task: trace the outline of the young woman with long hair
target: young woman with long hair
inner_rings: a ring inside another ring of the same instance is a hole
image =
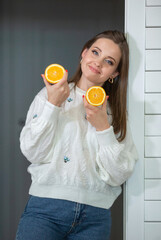
[[[136,150],[132,138],[128,122],[126,102],[128,77],[129,55],[128,45],[124,34],[118,31],[106,31],[97,35],[85,44],[80,55],[80,62],[75,75],[68,82],[68,72],[66,71],[62,79],[57,83],[53,85],[49,84],[46,80],[44,74],[42,74],[45,86],[37,95],[33,101],[28,112],[26,122],[20,136],[21,151],[31,163],[28,169],[32,179],[32,183],[29,191],[30,197],[20,221],[17,232],[16,240],[109,240],[111,225],[111,214],[110,209],[114,202],[121,192],[121,185],[132,175],[137,157]],[[88,103],[85,96],[87,90],[94,85],[103,87],[109,97],[100,107],[93,106]]]

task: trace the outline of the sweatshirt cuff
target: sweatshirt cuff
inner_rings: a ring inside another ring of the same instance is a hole
[[[117,140],[114,133],[113,128],[114,127],[110,126],[111,127],[103,131],[97,131],[96,133],[99,145],[102,146],[106,146],[111,145],[119,142]]]
[[[54,119],[57,119],[57,117],[60,111],[61,111],[61,107],[56,106],[47,101],[46,102],[43,109],[41,116],[42,118],[48,121],[52,121],[52,123]]]

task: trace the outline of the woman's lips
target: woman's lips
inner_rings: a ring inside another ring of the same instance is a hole
[[[89,65],[90,70],[96,74],[100,74],[100,71]]]

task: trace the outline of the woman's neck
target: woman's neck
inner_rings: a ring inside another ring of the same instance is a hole
[[[79,81],[78,80],[77,87],[78,87],[83,90],[86,91],[91,87],[93,86],[93,83],[88,80],[82,76],[81,77]]]

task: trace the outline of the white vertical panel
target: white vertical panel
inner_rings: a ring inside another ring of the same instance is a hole
[[[161,137],[161,115],[145,115],[145,135],[148,136],[148,135],[151,136],[149,135],[153,136],[156,135],[154,136],[160,135]]]
[[[145,200],[161,200],[161,179],[146,179],[145,182]]]
[[[129,95],[128,108],[130,123],[134,140],[139,154],[139,158],[137,163],[133,174],[130,178],[126,183],[126,195],[124,194],[125,199],[126,197],[125,213],[126,231],[123,239],[130,240],[144,240],[144,160],[144,111],[144,74],[145,59],[144,55],[145,49],[145,0],[125,0],[125,8],[126,6],[125,17],[126,15],[125,22],[126,26],[125,31],[129,34],[127,34],[130,51],[130,60],[129,83]],[[137,130],[136,132],[136,126],[139,126]]]
[[[161,201],[145,201],[145,221],[161,221]]]
[[[157,178],[161,178],[161,158],[146,158],[145,161],[145,178],[150,178],[148,179],[152,178],[154,179]]]
[[[161,7],[150,7],[146,8],[146,27],[153,27],[157,26],[155,27],[161,26]]]
[[[161,28],[146,28],[146,49],[151,48],[149,49],[154,49],[161,48]]]
[[[152,222],[148,223],[150,222],[146,222],[145,225],[145,238],[143,239],[148,240],[160,240],[161,238],[161,223]]]
[[[161,157],[161,137],[145,137],[145,157]]]
[[[161,223],[154,224],[150,221],[161,221],[161,179],[155,179],[161,177],[161,157],[161,137],[161,115],[145,115],[145,135],[150,137],[145,137],[145,156],[148,157],[145,161],[145,200],[151,200],[149,201],[145,201],[145,220],[150,222],[145,224],[145,240],[159,240],[161,236]],[[146,0],[146,5],[154,7],[146,7],[146,27],[154,27],[152,28],[146,28],[146,49],[156,49],[154,50],[146,50],[145,55],[146,61],[145,65],[145,69],[152,72],[146,72],[145,85],[145,93],[156,93],[154,94],[145,94],[145,114],[161,114],[161,94],[157,94],[161,91],[161,72],[153,72],[155,71],[161,71],[161,50],[157,50],[161,48],[161,28],[153,28],[156,27],[161,27],[161,6],[161,0]],[[152,179],[146,179],[148,178],[154,178]]]
[[[161,92],[161,71],[159,72],[146,72],[145,85],[145,92],[154,92],[158,93],[156,92]]]
[[[145,94],[145,113],[148,114],[161,114],[161,94]]]
[[[152,70],[150,71],[157,70],[161,70],[161,50],[146,50],[146,70]]]

